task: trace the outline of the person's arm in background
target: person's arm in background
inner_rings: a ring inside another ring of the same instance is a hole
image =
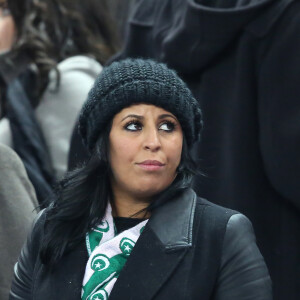
[[[95,59],[85,56],[74,56],[63,61],[57,66],[60,73],[60,83],[56,90],[56,77],[54,72],[50,74],[50,82],[41,100],[40,104],[36,110],[36,117],[41,127],[51,154],[53,166],[59,179],[67,169],[67,156],[68,156],[72,131],[82,105],[86,99],[88,92],[92,86],[96,77],[102,71],[102,67]]]
[[[40,267],[41,263],[39,257],[40,246],[44,233],[44,228],[46,216],[46,208],[37,215],[31,227],[31,231],[28,235],[19,255],[19,257],[14,267],[14,276],[11,284],[11,288],[9,294],[9,300],[23,300],[32,299],[33,288],[35,273]]]
[[[22,246],[25,240],[32,222],[38,212],[35,209],[38,205],[33,187],[28,178],[22,162],[12,149],[0,144],[0,201],[1,205],[0,214],[0,285],[0,299],[7,299],[13,275],[13,269],[19,255]]]
[[[299,186],[300,180],[300,54],[300,2],[293,2],[276,26],[272,34],[265,43],[266,48],[262,55],[259,69],[258,90],[260,141],[261,152],[267,176],[274,189],[281,195],[288,200],[300,211],[300,190]]]
[[[0,143],[3,144],[4,144],[11,148],[13,147],[12,138],[12,136],[9,124],[9,120],[5,117],[0,120]]]

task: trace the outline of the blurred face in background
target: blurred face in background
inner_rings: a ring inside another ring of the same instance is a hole
[[[15,38],[15,34],[16,30],[14,21],[12,16],[8,7],[7,1],[1,0],[0,1],[0,53],[6,51],[10,50],[13,44]]]

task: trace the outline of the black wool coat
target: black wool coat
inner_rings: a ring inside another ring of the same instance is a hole
[[[264,261],[256,245],[251,223],[246,217],[234,211],[223,208],[197,197],[193,190],[188,189],[182,194],[165,204],[154,212],[138,240],[109,297],[110,300],[125,299],[139,300],[162,299],[184,299],[188,300],[197,299],[240,300],[244,299],[255,300],[272,300],[271,281]],[[43,235],[45,212],[37,221],[23,249],[15,270],[15,275],[10,295],[10,300],[31,299],[41,299],[45,300],[64,299],[76,300],[80,299],[82,283],[88,256],[84,240],[75,250],[65,255],[52,272],[45,266],[41,264],[38,253]]]
[[[252,222],[257,238],[257,242],[267,263],[274,286],[274,298],[278,300],[296,300],[300,298],[300,124],[300,1],[294,0],[207,1],[201,0],[139,0],[134,7],[129,23],[125,47],[115,59],[130,57],[153,58],[166,63],[177,71],[188,84],[203,110],[204,126],[201,141],[194,151],[203,172],[207,176],[199,176],[195,181],[194,188],[199,195],[214,203],[237,210],[246,215]]]

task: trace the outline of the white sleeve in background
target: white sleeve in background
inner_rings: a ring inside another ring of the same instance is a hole
[[[0,144],[4,144],[7,146],[12,148],[12,136],[10,127],[9,122],[10,121],[6,118],[2,118],[0,121]]]
[[[41,100],[40,104],[36,110],[36,116],[43,132],[51,155],[53,165],[56,172],[56,176],[61,177],[67,169],[67,158],[69,150],[70,139],[77,116],[97,75],[101,72],[102,66],[94,59],[84,56],[76,56],[63,60],[58,66],[61,75],[59,88],[56,91],[56,74],[53,70],[50,74],[50,79],[49,84]]]

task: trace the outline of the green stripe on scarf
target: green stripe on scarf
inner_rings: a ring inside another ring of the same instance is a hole
[[[90,256],[86,266],[86,269],[83,281],[82,294],[81,300],[106,300],[108,297],[115,283],[138,239],[148,219],[131,228],[117,235],[116,234],[110,205],[109,205],[103,222],[94,229],[87,233],[86,242],[88,252]]]

